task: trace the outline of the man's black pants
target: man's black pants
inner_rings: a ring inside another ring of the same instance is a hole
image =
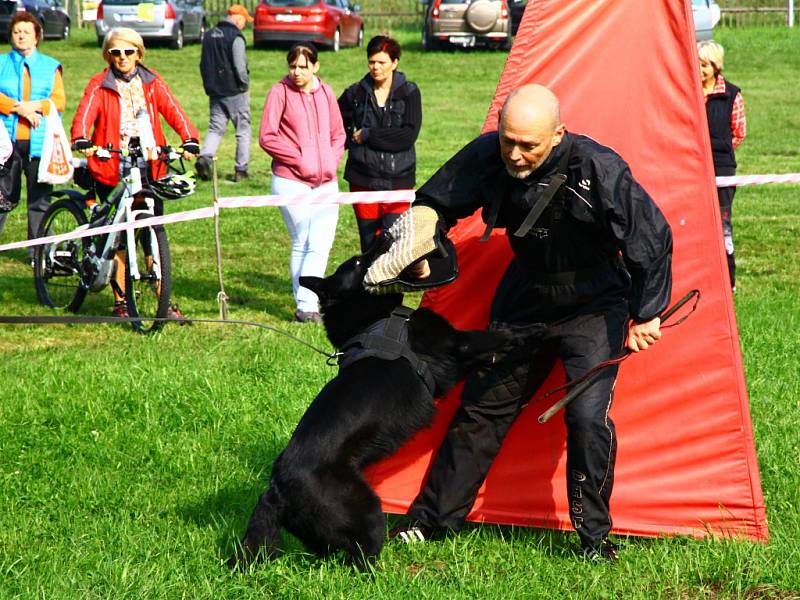
[[[557,358],[562,358],[568,380],[576,379],[597,364],[619,354],[624,344],[628,321],[628,304],[624,294],[612,293],[597,297],[568,316],[548,324],[541,350],[530,352],[519,360],[505,361],[474,374],[467,379],[462,395],[462,404],[456,413],[432,466],[426,485],[409,509],[409,515],[432,527],[461,528],[505,436],[525,404],[544,381]],[[596,375],[591,386],[564,409],[567,431],[567,487],[571,522],[585,545],[594,545],[607,535],[611,527],[609,505],[613,482],[616,451],[616,431],[608,413],[611,406],[617,367],[611,367]],[[521,485],[537,485],[537,482],[520,482]]]

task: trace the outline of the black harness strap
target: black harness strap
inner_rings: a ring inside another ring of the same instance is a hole
[[[435,392],[435,381],[426,362],[411,350],[408,340],[408,330],[407,323],[414,310],[401,306],[394,309],[389,318],[379,320],[362,333],[349,339],[340,347],[339,366],[340,370],[360,360],[370,357],[375,357],[387,360],[394,360],[402,357],[409,362],[428,389],[432,396]]]
[[[564,153],[559,160],[555,174],[548,178],[545,191],[535,201],[528,214],[514,235],[518,237],[524,237],[530,230],[566,181],[567,177],[567,172],[572,142],[571,137],[566,140]],[[486,242],[495,226],[503,199],[501,193],[495,193],[487,215],[486,226],[479,242]],[[537,191],[537,186],[531,186],[523,197],[529,197]]]

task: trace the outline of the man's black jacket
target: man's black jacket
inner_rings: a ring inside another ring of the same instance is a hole
[[[498,132],[490,132],[474,140],[455,155],[417,191],[415,204],[427,205],[437,210],[448,228],[458,220],[483,207],[484,222],[494,201],[500,201],[496,227],[505,227],[515,256],[532,278],[567,272],[587,272],[622,259],[632,281],[629,299],[631,317],[638,322],[645,322],[657,316],[667,307],[671,291],[672,234],[666,219],[648,194],[633,177],[627,163],[612,150],[585,136],[567,133],[543,164],[525,180],[519,180],[509,176],[501,159]],[[528,214],[532,202],[547,186],[558,169],[559,161],[567,150],[569,154],[564,185],[527,235],[519,238],[513,235]]]

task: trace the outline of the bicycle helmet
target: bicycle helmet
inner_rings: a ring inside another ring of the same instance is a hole
[[[181,199],[194,193],[196,184],[193,177],[174,173],[171,173],[151,183],[151,189],[157,196],[163,200]]]

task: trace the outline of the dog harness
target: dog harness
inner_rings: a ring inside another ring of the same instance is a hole
[[[426,386],[431,394],[434,395],[435,383],[433,376],[426,362],[419,357],[411,348],[408,342],[408,322],[414,310],[401,306],[394,309],[389,317],[375,322],[362,333],[351,338],[344,343],[340,349],[341,353],[338,362],[340,370],[360,360],[371,357],[375,357],[385,360],[394,360],[401,358],[407,360]]]

